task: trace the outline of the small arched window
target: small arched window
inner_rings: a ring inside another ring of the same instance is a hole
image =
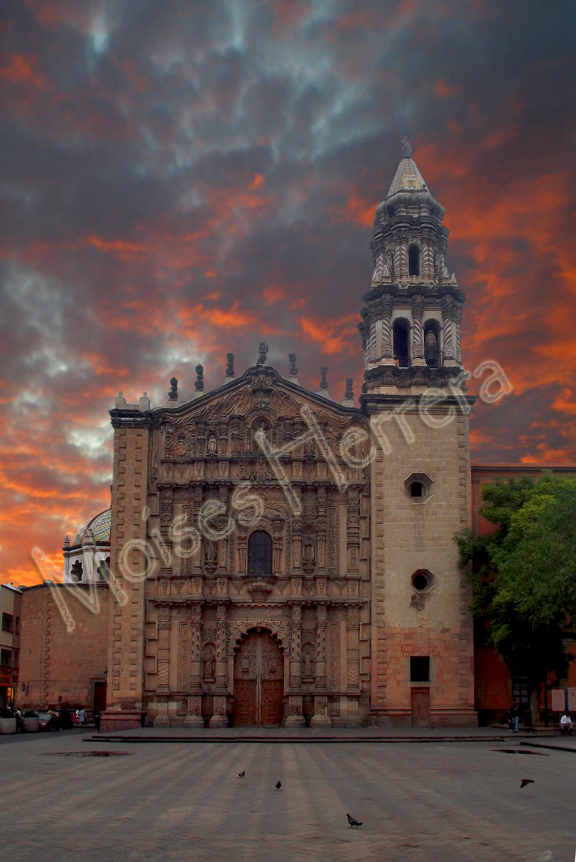
[[[71,569],[71,573],[72,581],[78,582],[82,581],[83,573],[83,568],[82,563],[78,560],[73,562]]]
[[[264,531],[256,531],[250,537],[248,543],[248,575],[269,576],[273,575],[272,568],[272,540],[269,534]]]
[[[403,318],[399,318],[394,321],[393,330],[393,339],[394,357],[399,367],[407,367],[411,365],[410,352],[410,325],[409,321]]]
[[[412,244],[409,248],[408,254],[409,260],[409,276],[420,276],[420,250],[417,244]]]

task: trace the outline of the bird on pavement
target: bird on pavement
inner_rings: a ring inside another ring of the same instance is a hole
[[[235,777],[239,778],[243,778],[245,775],[245,771],[241,771],[243,772],[237,773],[236,772]]]
[[[278,790],[280,790],[281,786],[282,786],[280,781],[278,781],[275,785],[275,789]]]
[[[351,828],[357,828],[363,825],[363,823],[350,816],[351,815],[347,813],[347,818]]]
[[[531,783],[535,783],[534,780],[528,779],[523,779],[521,780],[520,789]]]

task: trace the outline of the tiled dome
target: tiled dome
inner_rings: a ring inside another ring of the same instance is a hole
[[[111,517],[111,509],[107,509],[94,517],[84,524],[77,534],[71,547],[81,546],[86,537],[87,530],[90,529],[94,538],[97,543],[110,541]]]
[[[409,157],[403,157],[400,162],[388,193],[388,198],[400,191],[413,190],[426,190],[426,185],[413,159]]]

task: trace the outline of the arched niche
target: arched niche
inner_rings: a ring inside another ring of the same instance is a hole
[[[410,321],[402,317],[394,319],[393,328],[393,345],[394,359],[396,360],[398,367],[407,367],[411,365],[410,342],[410,332],[411,328]]]

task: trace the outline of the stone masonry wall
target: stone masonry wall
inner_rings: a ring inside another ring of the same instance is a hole
[[[107,709],[141,710],[142,696],[143,630],[145,605],[144,594],[144,580],[134,582],[123,577],[119,569],[118,562],[124,543],[131,539],[146,539],[146,521],[141,517],[146,503],[148,472],[148,450],[149,432],[147,427],[140,425],[131,428],[128,424],[115,428],[112,499],[111,554],[111,569],[125,594],[124,604],[112,599],[110,603]],[[132,550],[129,554],[129,565],[133,572],[142,571],[146,561],[140,552]]]
[[[429,428],[417,413],[405,413],[414,437],[413,443],[407,443],[395,421],[387,423],[384,429],[393,452],[386,456],[379,447],[372,474],[372,515],[373,521],[372,592],[373,648],[371,708],[388,724],[410,724],[411,700],[410,655],[430,656],[430,695],[432,724],[473,724],[476,720],[473,710],[473,632],[469,611],[470,591],[459,570],[457,549],[453,539],[455,533],[470,524],[470,470],[468,448],[468,419],[458,414],[444,428]],[[406,493],[405,482],[412,473],[425,473],[432,481],[432,495],[422,503],[413,501]],[[434,575],[434,585],[424,599],[416,595],[411,580],[417,569],[428,569]]]
[[[108,602],[109,592],[106,584],[96,586],[99,612],[93,613],[82,605],[65,586],[43,584],[25,589],[22,596],[20,672],[20,682],[15,701],[19,706],[33,708],[57,707],[59,703],[76,707],[81,705],[91,711],[93,704],[93,685],[95,681],[104,681],[107,662]],[[74,629],[70,632],[59,610],[53,591],[58,591],[59,599],[64,602],[74,622]],[[74,585],[74,588],[87,594],[88,587]]]

